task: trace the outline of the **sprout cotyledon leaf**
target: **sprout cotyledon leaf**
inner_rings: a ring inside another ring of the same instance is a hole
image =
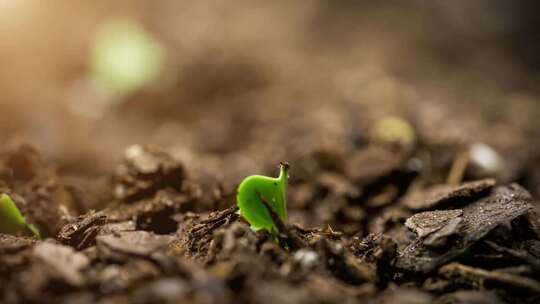
[[[15,235],[21,234],[30,235],[40,238],[40,234],[37,228],[33,225],[27,222],[11,198],[6,194],[2,194],[0,197],[0,233]]]
[[[273,219],[270,210],[267,209],[272,207],[272,211],[279,216],[280,220],[284,222],[287,220],[287,207],[286,196],[288,177],[289,165],[285,163],[280,163],[280,175],[276,178],[258,175],[253,175],[245,178],[239,185],[237,195],[237,202],[240,214],[251,226],[254,231],[262,230],[266,230],[273,234],[278,232],[277,226]]]

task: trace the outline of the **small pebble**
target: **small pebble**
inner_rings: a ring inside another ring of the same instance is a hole
[[[295,261],[299,262],[302,268],[307,269],[311,269],[315,267],[318,263],[319,257],[317,253],[311,250],[307,249],[302,249],[295,252],[294,257]]]
[[[470,146],[469,151],[469,158],[470,164],[469,173],[475,177],[489,177],[496,176],[502,170],[503,164],[503,159],[495,149],[488,145],[483,143],[475,143]]]

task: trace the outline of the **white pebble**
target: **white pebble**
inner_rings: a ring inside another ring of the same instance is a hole
[[[473,168],[473,174],[483,176],[481,177],[493,176],[499,173],[502,168],[503,162],[502,158],[493,148],[486,144],[482,143],[475,143],[470,146],[469,151],[469,155],[470,163]]]
[[[295,252],[294,257],[295,260],[300,263],[301,267],[306,269],[310,269],[317,265],[319,258],[318,254],[315,252],[311,250],[307,249],[302,249]]]

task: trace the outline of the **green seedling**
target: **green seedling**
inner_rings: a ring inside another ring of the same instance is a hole
[[[244,179],[238,187],[237,200],[240,215],[251,225],[251,229],[255,231],[266,230],[275,236],[279,232],[280,220],[282,224],[287,221],[286,192],[287,188],[289,165],[286,163],[280,163],[280,175],[276,178],[258,175],[253,175]]]
[[[416,137],[414,129],[409,122],[401,118],[397,117],[393,117],[385,117],[377,120],[374,124],[371,130],[371,134],[372,139],[376,142],[390,144],[394,144],[396,143],[406,145],[410,145],[414,143],[416,139]]]
[[[27,222],[23,216],[18,208],[10,197],[5,194],[0,195],[0,233],[15,235],[21,234],[34,236],[40,239],[40,234],[38,229],[33,225]]]
[[[113,101],[119,101],[123,97],[143,88],[157,79],[162,71],[165,59],[165,50],[156,38],[149,32],[145,31],[141,25],[133,19],[118,17],[106,21],[98,28],[93,46],[90,65],[91,69],[91,78],[98,89]]]

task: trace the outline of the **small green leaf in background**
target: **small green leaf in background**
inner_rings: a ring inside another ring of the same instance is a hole
[[[267,204],[271,206],[274,211],[284,223],[287,219],[287,207],[286,196],[288,177],[288,172],[289,166],[286,164],[281,164],[279,177],[275,178],[258,175],[249,176],[242,181],[238,188],[237,197],[237,202],[241,216],[249,223],[254,231],[262,230],[266,230],[273,234],[277,233],[278,229],[272,218],[270,213],[265,205],[260,199],[264,199]]]
[[[160,44],[134,20],[126,18],[115,18],[103,23],[98,30],[95,39],[91,56],[91,77],[97,86],[107,94],[117,99],[142,88],[157,78],[161,71],[164,59],[164,50]]]
[[[40,234],[38,230],[34,225],[27,223],[26,219],[22,215],[20,211],[15,204],[11,198],[6,194],[2,194],[0,197],[0,233],[15,235],[24,234],[29,234],[40,238]]]
[[[391,117],[383,117],[376,121],[371,129],[371,137],[375,142],[384,143],[397,143],[406,145],[410,145],[414,143],[416,139],[416,135],[414,129],[409,122],[399,117]]]

